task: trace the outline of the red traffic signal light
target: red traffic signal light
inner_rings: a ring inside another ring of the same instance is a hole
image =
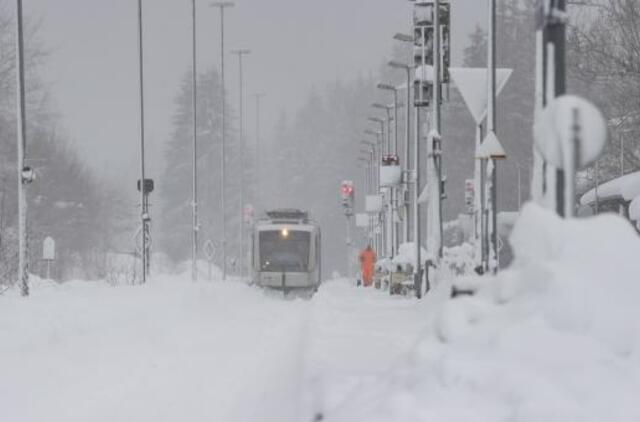
[[[353,182],[343,182],[341,186],[341,193],[342,197],[346,199],[347,198],[353,197],[354,193],[354,187]]]

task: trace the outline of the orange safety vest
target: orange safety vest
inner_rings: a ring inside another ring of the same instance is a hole
[[[377,259],[375,252],[372,249],[368,248],[363,250],[359,256],[361,264],[361,269],[363,281],[364,286],[368,286],[372,285],[375,264]]]

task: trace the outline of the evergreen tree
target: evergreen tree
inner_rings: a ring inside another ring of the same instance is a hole
[[[190,258],[192,226],[191,208],[192,196],[192,115],[193,117],[191,71],[185,74],[175,101],[174,128],[165,153],[166,159],[166,167],[159,181],[159,189],[161,197],[160,236],[160,249],[176,261]],[[197,138],[199,238],[200,251],[205,241],[209,239],[221,245],[222,240],[221,171],[221,101],[222,93],[218,71],[210,70],[198,75],[197,90]],[[239,230],[241,213],[239,198],[240,178],[243,166],[248,166],[247,162],[240,159],[240,149],[234,126],[234,112],[227,103],[226,144],[226,203],[228,258],[237,258],[239,251]]]

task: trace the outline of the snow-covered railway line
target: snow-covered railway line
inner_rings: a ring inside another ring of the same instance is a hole
[[[380,378],[398,366],[404,366],[423,325],[420,321],[425,310],[417,300],[396,296],[391,298],[387,293],[372,289],[355,288],[348,280],[334,280],[325,283],[314,297],[310,305],[304,365],[303,421],[313,421],[317,415],[322,415],[323,420],[332,420],[332,415],[372,390]]]
[[[29,303],[10,294],[0,298],[0,406],[3,420],[18,422],[50,420],[55,421],[189,421],[296,421],[301,384],[301,343],[309,306],[308,302],[270,299],[258,290],[236,283],[192,283],[174,280],[158,280],[147,286],[112,288],[100,283],[77,282],[59,286],[35,287]]]
[[[311,421],[317,413],[329,414],[346,399],[391,364],[409,345],[417,332],[405,322],[413,318],[411,300],[391,300],[385,293],[354,288],[347,280],[324,283],[316,295],[307,300],[287,298],[237,283],[193,283],[178,279],[156,279],[146,286],[113,288],[101,283],[76,282],[59,285],[35,285],[28,303],[11,292],[0,297],[0,404],[4,420],[15,422],[58,421],[202,421],[206,420],[284,422]]]

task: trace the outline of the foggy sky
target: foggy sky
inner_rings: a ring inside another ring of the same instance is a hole
[[[113,182],[133,184],[137,177],[139,156],[138,123],[137,2],[133,0],[30,0],[24,4],[28,15],[42,20],[41,36],[51,53],[47,66],[42,70],[44,79],[51,82],[56,107],[63,117],[62,125],[90,167]],[[227,51],[234,48],[250,48],[252,53],[245,62],[246,93],[261,91],[268,95],[263,101],[263,137],[267,138],[275,121],[283,108],[291,117],[310,89],[339,79],[346,80],[376,71],[392,47],[394,32],[408,32],[412,3],[402,0],[237,0],[235,8],[227,10],[225,23]],[[146,123],[150,176],[157,177],[161,168],[161,152],[170,132],[174,98],[177,93],[180,79],[191,64],[191,0],[144,0]],[[219,16],[217,10],[209,7],[209,1],[197,0],[198,50],[198,69],[203,70],[212,65],[219,66]],[[454,0],[453,5],[453,36],[454,62],[458,59],[468,34],[485,16],[486,0]],[[235,56],[226,55],[227,87],[233,106],[237,108],[238,65]],[[254,105],[249,101],[246,117],[248,137],[253,137]]]

